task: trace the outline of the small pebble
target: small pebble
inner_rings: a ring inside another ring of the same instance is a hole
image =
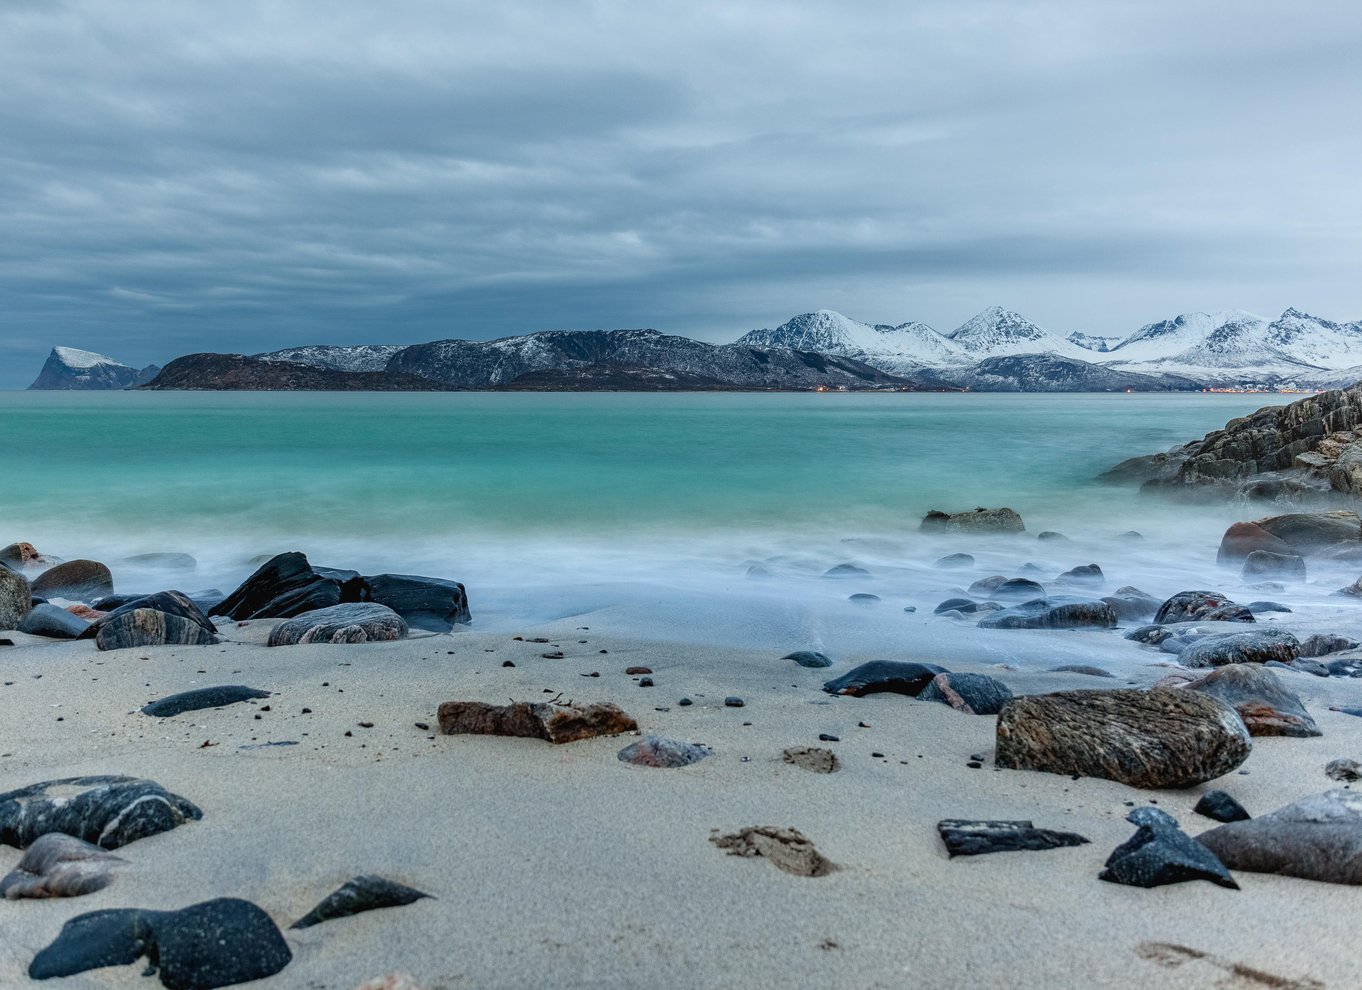
[[[819,741],[832,742],[836,742],[841,741],[839,737],[835,735],[826,733],[820,733],[818,737]]]
[[[974,769],[978,769],[982,768],[982,763],[975,761],[970,761],[965,765],[969,768]]]
[[[422,722],[415,722],[414,724],[417,729],[424,731],[428,731],[430,727],[428,723]]]
[[[506,660],[500,665],[504,668],[512,668],[516,666],[512,661]]]
[[[880,752],[872,752],[871,755],[874,758],[883,758],[884,754]]]
[[[739,708],[744,707],[745,703],[741,697],[735,696],[727,696],[724,701],[725,706]]]
[[[301,714],[312,714],[312,709],[305,707],[301,709]]]
[[[625,669],[625,674],[630,676],[637,675],[645,675],[652,674],[653,670],[651,668],[644,666],[631,666]]]
[[[684,697],[677,702],[678,706],[682,706],[683,707],[692,705],[693,701],[688,697]]]
[[[637,685],[645,688],[654,686],[654,680],[650,677],[641,677]]]

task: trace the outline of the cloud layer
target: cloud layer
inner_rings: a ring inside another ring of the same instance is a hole
[[[1184,309],[1239,307],[1274,313],[1291,304],[1337,319],[1362,319],[1361,69],[1362,21],[1351,4],[1002,2],[564,2],[557,0],[235,3],[144,1],[9,2],[0,11],[0,387],[26,384],[54,342],[100,350],[136,365],[194,350],[253,351],[306,342],[408,342],[450,336],[481,338],[540,329],[651,326],[718,340],[822,306],[870,321],[923,320],[948,330],[991,303],[1003,303],[1052,328],[1117,334]]]

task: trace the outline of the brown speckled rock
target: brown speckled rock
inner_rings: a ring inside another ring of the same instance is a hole
[[[612,735],[639,730],[636,721],[615,705],[607,703],[578,704],[574,703],[531,703],[523,702],[502,706],[473,701],[450,701],[439,705],[438,718],[441,732],[445,734],[481,734],[536,738],[559,744],[604,735]]]
[[[1274,673],[1257,665],[1237,664],[1221,668],[1186,685],[1187,690],[1198,691],[1225,702],[1237,711],[1252,736],[1277,736],[1310,737],[1322,734],[1298,697],[1284,686]]]
[[[1238,767],[1252,750],[1248,731],[1234,710],[1211,696],[1183,690],[1125,690],[1068,691],[1018,698],[1006,703],[998,716],[996,762],[999,767],[1106,778],[1142,788],[1189,787],[1218,777]]]

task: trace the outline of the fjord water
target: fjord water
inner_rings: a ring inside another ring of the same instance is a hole
[[[328,566],[446,576],[466,582],[476,620],[484,629],[632,605],[648,607],[657,634],[724,637],[716,616],[755,601],[782,607],[842,607],[850,590],[879,594],[888,608],[914,603],[930,612],[933,596],[983,573],[1014,573],[1027,560],[1055,570],[1096,560],[1121,583],[1147,583],[1155,594],[1194,578],[1212,560],[1220,532],[1243,508],[1176,504],[1096,482],[1097,474],[1128,456],[1166,449],[1285,396],[1105,394],[616,394],[56,393],[0,392],[1,543],[24,539],[61,558],[96,557],[112,565],[120,590],[232,588],[259,556],[298,548]],[[916,531],[928,509],[959,510],[977,506],[1012,506],[1025,517],[1028,534],[1014,539],[926,537]],[[200,562],[192,573],[119,563],[132,554],[188,552]],[[818,579],[825,569],[849,561],[872,572],[874,587]],[[957,549],[977,555],[979,568],[958,575],[931,568],[932,560]],[[1072,543],[1037,543],[1035,533],[1060,530]],[[746,577],[755,562],[769,575],[763,581]],[[1133,528],[1146,536],[1138,543],[1117,538]]]

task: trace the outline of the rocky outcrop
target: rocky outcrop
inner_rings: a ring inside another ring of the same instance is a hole
[[[612,735],[639,730],[636,721],[616,706],[608,703],[514,703],[504,706],[468,701],[453,701],[440,704],[437,714],[441,731],[445,734],[478,734],[536,738],[559,744],[604,735]]]
[[[1362,885],[1362,793],[1339,789],[1312,796],[1258,818],[1226,824],[1201,834],[1197,839],[1231,869],[1284,875],[1324,882]]]
[[[363,580],[357,572],[314,567],[301,552],[289,552],[277,555],[264,564],[217,606],[213,613],[239,620],[258,618],[288,618],[342,603],[362,601]]]
[[[1362,538],[1362,520],[1355,511],[1335,510],[1326,512],[1290,513],[1266,517],[1253,521],[1259,528],[1282,541],[1288,548],[1287,553],[1306,555],[1343,545],[1358,545]]]
[[[1141,788],[1190,787],[1230,772],[1246,759],[1252,747],[1248,732],[1232,708],[1213,698],[1192,692],[1173,690],[1127,690],[1082,690],[1024,697],[1006,703],[998,716],[996,764],[1001,767],[1106,778]]]
[[[59,346],[53,348],[34,382],[29,386],[29,390],[117,390],[130,388],[148,381],[161,370],[153,364],[139,370],[123,364],[105,355],[73,348]]]
[[[0,550],[0,564],[13,570],[20,571],[45,567],[60,562],[40,553],[32,544],[25,542],[13,543]]]
[[[346,603],[303,613],[279,623],[270,632],[267,645],[273,647],[315,643],[346,644],[399,640],[408,636],[408,626],[401,616],[386,606],[373,603]]]
[[[948,513],[932,509],[921,522],[920,530],[924,532],[1005,533],[1022,533],[1025,528],[1020,515],[1010,508],[989,509],[981,507],[971,511]]]

